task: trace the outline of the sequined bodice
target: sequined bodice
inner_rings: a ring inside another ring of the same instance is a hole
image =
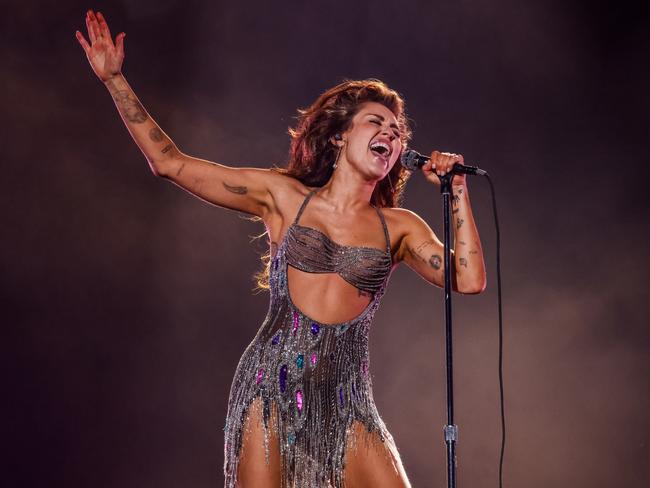
[[[382,441],[391,437],[375,406],[369,364],[369,332],[373,316],[378,307],[392,269],[391,263],[388,231],[381,211],[377,209],[385,232],[387,247],[385,252],[374,248],[341,246],[320,231],[299,225],[298,220],[314,190],[306,198],[270,263],[270,304],[266,318],[240,359],[230,391],[225,430],[224,470],[227,488],[236,488],[237,472],[245,433],[244,426],[253,401],[262,399],[262,418],[257,420],[264,431],[265,458],[258,462],[269,462],[269,435],[278,435],[282,463],[281,488],[343,488],[346,445],[353,446],[361,440],[349,437],[353,421],[361,422],[365,427],[360,435],[378,436]],[[358,288],[373,291],[373,297],[361,314],[348,321],[335,324],[317,322],[294,305],[289,292],[287,270],[289,265],[311,272],[336,272]]]
[[[380,219],[386,239],[386,250],[361,246],[345,246],[332,241],[326,234],[317,229],[297,224],[306,205],[316,191],[311,191],[305,199],[298,213],[294,222],[287,231],[286,240],[286,252],[287,262],[294,267],[303,271],[313,273],[337,273],[348,282],[359,289],[375,294],[390,273],[391,263],[390,241],[384,217],[380,209],[375,207]]]

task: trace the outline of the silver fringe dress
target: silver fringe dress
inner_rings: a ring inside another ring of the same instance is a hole
[[[235,488],[247,414],[252,402],[259,398],[262,406],[261,422],[264,430],[265,463],[269,462],[269,434],[277,435],[280,447],[282,488],[343,487],[346,445],[355,447],[359,440],[350,435],[352,423],[357,419],[365,428],[365,436],[374,434],[383,442],[391,437],[375,406],[369,369],[368,333],[374,313],[378,307],[392,269],[389,234],[382,211],[376,207],[386,237],[386,251],[369,247],[353,247],[336,244],[319,230],[299,225],[298,220],[316,190],[312,190],[305,199],[270,264],[270,306],[266,317],[256,335],[241,357],[231,387],[225,424],[224,471],[226,488]],[[336,324],[319,323],[306,315],[293,304],[287,286],[287,265],[306,272],[321,273],[335,272],[359,289],[372,293],[373,297],[362,313],[350,321]]]

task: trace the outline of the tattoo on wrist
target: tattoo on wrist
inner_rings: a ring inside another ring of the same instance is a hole
[[[224,182],[223,181],[223,185],[225,189],[235,194],[244,195],[242,194],[247,194],[247,187],[243,186],[231,186]]]
[[[150,129],[149,133],[149,137],[152,141],[156,142],[160,142],[163,140],[164,136],[161,130],[157,127],[154,127]]]
[[[431,267],[437,270],[441,269],[442,261],[441,256],[433,254],[429,259],[429,263]]]

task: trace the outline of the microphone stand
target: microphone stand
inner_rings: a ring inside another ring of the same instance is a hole
[[[453,376],[452,343],[451,275],[450,214],[451,183],[454,175],[450,172],[442,176],[438,176],[441,182],[441,192],[443,199],[444,254],[444,286],[445,308],[446,344],[447,400],[447,423],[444,427],[444,436],[447,449],[447,488],[456,488],[456,442],[458,438],[458,427],[454,423],[453,398]]]

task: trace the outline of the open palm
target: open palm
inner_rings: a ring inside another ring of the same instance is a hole
[[[125,33],[123,32],[117,35],[114,45],[107,22],[100,11],[96,14],[91,10],[88,10],[86,18],[86,24],[90,45],[86,40],[80,31],[76,31],[76,36],[78,40],[85,52],[93,70],[103,83],[116,75],[120,73],[124,57],[124,41]]]

